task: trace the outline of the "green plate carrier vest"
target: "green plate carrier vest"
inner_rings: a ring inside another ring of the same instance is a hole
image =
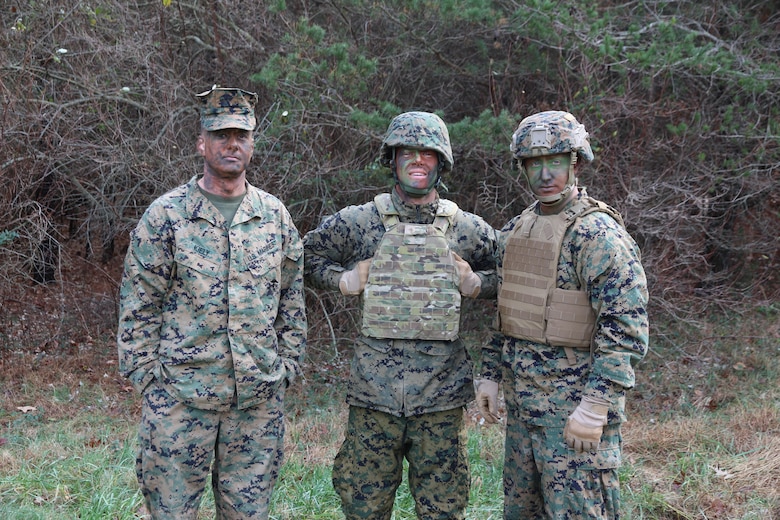
[[[371,263],[367,283],[363,293],[362,318],[362,334],[370,337],[381,338],[424,340],[455,340],[459,330],[461,298],[458,286],[458,275],[445,234],[458,209],[456,203],[440,199],[436,215],[433,224],[400,223],[398,213],[393,205],[389,194],[379,194],[374,200],[386,230]]]
[[[596,320],[596,316],[590,304],[588,292],[581,290],[565,290],[556,287],[558,265],[563,238],[567,229],[583,216],[595,211],[601,211],[610,215],[623,227],[623,221],[618,212],[605,204],[590,197],[585,196],[565,210],[555,215],[536,215],[533,205],[522,213],[517,225],[507,240],[503,263],[503,280],[498,296],[498,306],[501,331],[506,335],[517,338],[556,346],[578,348],[590,348]]]

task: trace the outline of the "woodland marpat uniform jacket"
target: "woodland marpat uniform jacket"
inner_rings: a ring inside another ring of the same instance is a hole
[[[306,322],[303,291],[303,248],[298,232],[286,208],[277,198],[248,184],[246,194],[229,228],[220,212],[202,195],[194,178],[150,204],[131,236],[121,287],[118,339],[119,366],[121,374],[129,378],[140,392],[156,377],[170,394],[190,406],[208,410],[226,410],[235,402],[240,409],[265,402],[280,386],[292,381],[300,369],[306,338]]]
[[[348,404],[389,413],[400,417],[453,409],[464,405],[474,398],[472,363],[461,338],[450,341],[432,340],[383,339],[359,335],[356,341],[347,393]],[[385,232],[385,226],[374,201],[358,206],[349,206],[326,219],[318,228],[304,236],[306,282],[317,289],[337,290],[341,275],[362,260],[373,258]],[[495,297],[496,281],[494,266],[495,231],[478,215],[458,210],[445,234],[450,249],[469,263],[482,280],[481,298]],[[418,206],[403,203],[394,190],[392,200],[401,223],[432,224],[440,201]]]

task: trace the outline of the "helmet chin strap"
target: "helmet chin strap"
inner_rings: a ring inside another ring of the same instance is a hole
[[[402,190],[409,195],[417,197],[426,195],[432,191],[440,181],[440,176],[439,171],[440,167],[437,167],[435,175],[429,182],[427,187],[422,189],[410,187],[405,185],[399,181],[398,177],[394,169],[394,174],[395,182],[399,185]]]

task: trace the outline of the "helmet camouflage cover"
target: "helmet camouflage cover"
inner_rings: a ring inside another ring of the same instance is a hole
[[[390,123],[380,150],[380,164],[392,168],[393,154],[393,149],[397,147],[416,149],[431,149],[438,152],[443,162],[443,170],[448,173],[453,167],[453,157],[448,130],[443,120],[435,114],[426,112],[406,112],[395,117]]]
[[[529,116],[522,120],[512,137],[510,148],[513,157],[521,161],[527,158],[571,152],[575,152],[582,160],[589,162],[593,160],[594,156],[588,140],[588,134],[584,127],[572,114],[562,111],[546,111]]]

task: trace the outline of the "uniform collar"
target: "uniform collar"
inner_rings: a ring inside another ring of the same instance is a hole
[[[218,209],[213,206],[201,192],[197,183],[198,176],[193,176],[187,184],[187,195],[185,203],[186,210],[192,219],[201,218],[215,225],[222,220]],[[249,220],[255,217],[259,217],[263,215],[263,203],[256,189],[248,182],[246,182],[246,193],[234,219],[233,224]]]
[[[391,192],[391,199],[399,215],[400,222],[409,222],[430,224],[434,221],[439,205],[439,196],[437,192],[435,199],[430,203],[417,205],[408,203],[402,200],[394,188]]]

